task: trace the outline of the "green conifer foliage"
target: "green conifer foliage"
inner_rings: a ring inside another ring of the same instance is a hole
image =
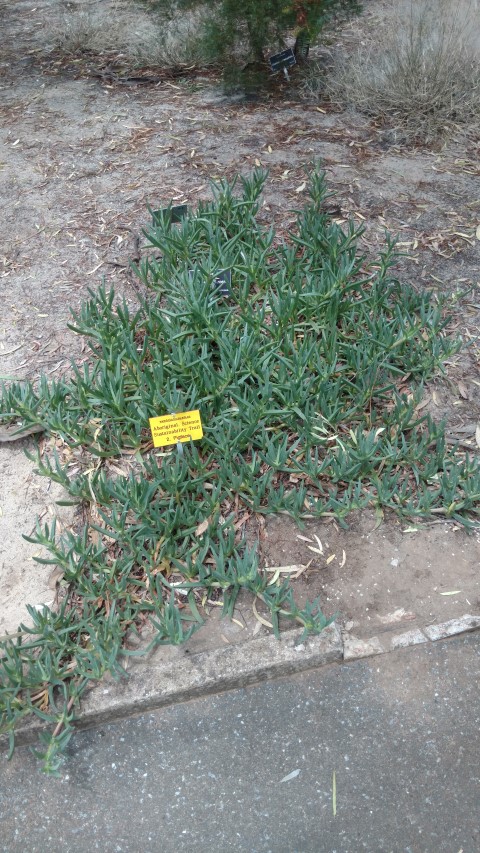
[[[206,57],[222,64],[231,62],[234,57],[242,57],[245,61],[264,62],[267,51],[284,48],[288,35],[296,37],[296,47],[299,59],[305,58],[306,44],[314,41],[325,26],[336,18],[352,14],[360,10],[358,0],[208,0],[155,0],[157,9],[173,17],[183,14],[190,8],[205,12],[204,23],[200,36]]]

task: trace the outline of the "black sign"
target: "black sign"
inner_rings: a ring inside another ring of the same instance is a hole
[[[220,270],[217,275],[213,278],[212,287],[217,293],[217,294],[227,298],[230,294],[231,280],[231,270],[227,269],[225,270]],[[195,269],[189,269],[189,277],[193,280],[195,273]]]
[[[231,270],[221,270],[218,275],[214,278],[213,283],[214,288],[218,291],[220,295],[226,297],[230,295],[231,279]]]
[[[279,71],[284,70],[296,64],[296,58],[293,49],[289,48],[279,53],[271,56],[269,59],[271,70],[275,73]]]
[[[305,61],[308,57],[310,46],[310,37],[308,29],[303,28],[297,35],[294,48],[294,52],[297,62],[301,62]]]
[[[180,223],[185,217],[188,211],[188,205],[184,204],[183,205],[171,206],[152,211],[153,221],[154,225],[159,224],[163,221],[167,220],[172,224]]]

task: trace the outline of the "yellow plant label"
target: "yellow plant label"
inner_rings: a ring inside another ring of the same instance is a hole
[[[187,442],[191,439],[196,440],[203,438],[203,432],[199,410],[193,410],[193,411],[151,418],[150,417],[149,421],[154,447],[160,447],[175,444],[178,442]]]

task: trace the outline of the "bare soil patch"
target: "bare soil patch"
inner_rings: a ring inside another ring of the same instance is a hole
[[[447,364],[447,373],[425,389],[424,406],[436,419],[447,418],[449,435],[477,452],[475,429],[480,420],[480,382],[478,334],[480,311],[480,193],[480,138],[467,132],[432,150],[392,146],[382,131],[362,116],[337,111],[330,103],[300,101],[297,88],[274,87],[256,104],[227,99],[212,73],[171,77],[153,69],[142,69],[132,81],[110,59],[86,56],[65,61],[48,41],[48,21],[63,10],[61,1],[44,0],[32,11],[30,3],[0,3],[4,37],[0,49],[2,155],[0,189],[5,214],[0,222],[2,310],[0,328],[0,377],[60,376],[67,371],[70,357],[82,358],[78,338],[65,327],[70,314],[103,280],[134,306],[139,287],[129,261],[144,251],[142,230],[149,220],[147,207],[170,201],[192,204],[208,196],[208,179],[249,172],[258,163],[270,170],[264,216],[287,228],[302,200],[305,165],[321,160],[333,191],[332,212],[340,222],[351,216],[366,227],[362,245],[367,253],[383,244],[385,229],[399,236],[398,275],[416,286],[452,295],[452,326],[471,345]],[[261,544],[268,565],[312,564],[295,584],[300,598],[320,594],[327,613],[337,612],[359,632],[375,633],[393,611],[404,609],[406,621],[432,621],[479,609],[478,538],[450,524],[434,525],[410,533],[406,522],[388,518],[374,531],[375,521],[369,515],[353,518],[349,532],[315,523],[300,531],[285,517],[267,519]],[[23,542],[21,533],[30,533],[36,516],[51,513],[55,492],[32,474],[32,467],[17,445],[0,446],[2,529],[0,571],[2,591],[0,631],[13,631],[25,616],[24,604],[51,602],[50,568],[31,561],[35,549]],[[244,640],[259,627],[250,605],[242,600],[245,627],[203,629],[197,643],[207,645]],[[318,560],[298,534],[323,543],[326,557]],[[63,524],[73,523],[72,517],[62,509]],[[459,590],[453,597],[439,594]]]
[[[374,513],[364,512],[350,515],[348,531],[333,523],[306,522],[306,528],[300,531],[290,519],[277,517],[268,519],[265,526],[263,555],[267,565],[311,564],[294,584],[300,601],[311,599],[319,595],[324,609],[329,616],[339,611],[342,622],[348,629],[367,637],[380,631],[426,625],[480,610],[480,579],[479,575],[480,541],[478,534],[470,534],[454,525],[443,523],[422,527],[395,518],[379,523]]]

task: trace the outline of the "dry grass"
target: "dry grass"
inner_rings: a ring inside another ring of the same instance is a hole
[[[162,67],[198,61],[200,57],[195,45],[199,22],[196,15],[185,15],[174,21],[163,21],[158,13],[148,12],[138,2],[108,1],[82,9],[72,5],[54,26],[53,39],[57,48],[66,55],[77,55],[83,52],[102,54],[120,53],[125,62],[134,66],[153,66]]]
[[[331,97],[375,117],[394,129],[399,140],[430,142],[457,125],[480,127],[480,15],[479,0],[406,0],[390,12],[388,10],[379,24],[365,33],[361,43],[351,55],[338,62],[328,81],[328,90]],[[311,95],[323,90],[313,78],[306,86]]]

